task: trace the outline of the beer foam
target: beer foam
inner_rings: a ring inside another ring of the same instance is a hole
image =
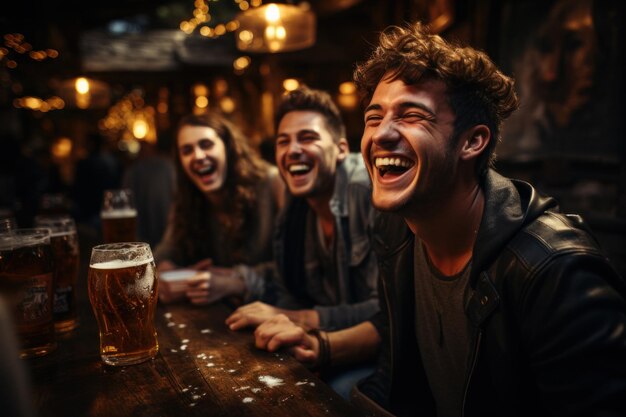
[[[63,232],[54,232],[50,234],[50,237],[61,237],[65,236],[76,235],[76,231],[67,231]]]
[[[19,234],[11,231],[0,234],[0,250],[14,250],[19,248],[43,245],[50,244],[50,236],[49,231],[45,231],[45,229],[39,229],[42,233],[24,234]]]
[[[148,259],[143,259],[138,261],[136,260],[115,260],[104,262],[95,263],[90,265],[90,268],[99,269],[119,269],[140,266],[153,262],[153,258],[152,257]]]
[[[129,208],[127,209],[121,209],[101,211],[101,219],[111,219],[122,218],[137,217],[137,210]]]

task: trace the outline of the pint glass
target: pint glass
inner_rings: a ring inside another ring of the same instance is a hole
[[[35,220],[36,227],[47,228],[51,231],[50,240],[54,263],[54,276],[55,284],[53,309],[56,332],[66,332],[76,328],[78,324],[76,304],[76,288],[79,269],[79,246],[75,223],[71,217],[65,216],[38,216]]]
[[[103,197],[103,204],[101,212],[101,218],[104,243],[129,242],[136,241],[136,222],[137,212],[135,208],[132,191],[124,189],[106,190]]]
[[[142,362],[154,357],[158,351],[158,345],[154,323],[154,318],[157,300],[157,279],[155,265],[149,244],[134,242],[132,243],[118,243],[95,246],[92,250],[88,278],[88,291],[91,304],[99,326],[101,359],[107,364],[117,366],[129,365]]]
[[[45,355],[56,348],[56,344],[54,332],[53,309],[54,286],[53,277],[53,259],[50,244],[50,235],[48,229],[17,229],[0,234],[0,290],[12,306],[13,310],[13,317],[20,345],[20,356],[24,358]]]

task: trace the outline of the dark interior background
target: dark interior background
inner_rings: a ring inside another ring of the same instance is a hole
[[[204,85],[208,91],[208,107],[223,111],[246,131],[253,146],[271,161],[273,132],[271,106],[283,91],[282,80],[291,77],[314,88],[327,90],[340,102],[352,148],[357,151],[362,129],[361,108],[353,97],[339,94],[339,84],[350,81],[355,62],[365,59],[382,28],[419,19],[430,23],[442,36],[486,51],[504,72],[515,77],[523,106],[504,128],[497,167],[504,174],[530,180],[544,191],[557,197],[564,211],[583,213],[616,267],[626,273],[626,179],[622,97],[624,93],[624,3],[619,0],[397,0],[311,0],[308,4],[317,17],[316,45],[300,51],[270,54],[238,52],[232,32],[212,40],[197,33],[186,35],[179,28],[181,21],[192,17],[194,0],[113,0],[89,3],[75,0],[6,3],[0,12],[0,26],[3,36],[0,59],[0,176],[2,214],[15,214],[21,227],[30,225],[35,214],[41,210],[43,195],[67,195],[67,209],[71,212],[76,165],[88,155],[95,134],[102,133],[103,122],[126,98],[142,109],[153,108],[155,134],[162,149],[170,148],[173,130],[179,117],[194,110],[194,86]],[[121,172],[139,156],[119,144],[128,140],[121,131],[108,131],[103,144],[119,162]],[[213,26],[233,20],[239,11],[238,0],[208,0]],[[59,96],[65,103],[62,109],[44,111],[25,108],[20,103],[25,96],[45,100]],[[92,82],[91,101],[87,107],[75,103],[73,84],[76,77],[86,77]],[[30,51],[57,50],[57,58],[32,59]],[[250,57],[250,66],[236,73],[232,61],[244,55]],[[20,53],[15,41],[31,45]],[[230,105],[225,112],[221,98],[228,97]],[[166,111],[157,110],[165,103]]]

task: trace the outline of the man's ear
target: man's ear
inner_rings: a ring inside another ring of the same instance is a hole
[[[492,139],[490,129],[485,125],[477,125],[467,130],[463,137],[462,146],[460,152],[460,158],[463,160],[468,160],[476,158],[483,152]]]
[[[337,158],[338,161],[343,161],[349,154],[350,153],[349,144],[346,138],[340,138],[337,144],[339,151]]]

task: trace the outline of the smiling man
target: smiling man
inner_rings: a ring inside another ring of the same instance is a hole
[[[278,219],[274,250],[277,268],[276,285],[277,301],[274,306],[259,301],[240,307],[225,321],[233,330],[258,325],[279,315],[288,317],[303,331],[312,331],[319,337],[317,329],[334,330],[346,328],[366,321],[379,310],[376,281],[378,270],[370,239],[374,213],[370,199],[370,181],[361,156],[350,153],[343,123],[339,111],[327,93],[302,87],[285,95],[279,105],[276,118],[277,132],[275,151],[277,165],[289,191],[287,204]],[[324,379],[340,394],[347,398],[355,381],[374,371],[371,363],[351,369],[345,368],[324,374]]]
[[[277,306],[257,302],[241,307],[228,318],[227,324],[233,329],[257,325],[283,312],[295,322],[307,329],[342,329],[367,320],[379,309],[376,289],[377,265],[369,240],[374,211],[370,201],[370,181],[361,156],[350,151],[339,111],[327,93],[303,87],[285,95],[278,107],[276,120],[277,132],[275,151],[276,163],[289,191],[289,199],[278,221],[275,254],[277,261]]]
[[[367,103],[361,149],[372,183],[372,203],[384,213],[377,218],[373,239],[379,264],[382,311],[370,321],[317,339],[303,332],[281,315],[256,328],[256,346],[272,351],[287,345],[297,359],[315,363],[330,357],[333,364],[354,362],[380,352],[376,373],[359,384],[353,399],[371,415],[460,417],[471,416],[619,416],[626,408],[626,285],[603,254],[579,217],[561,214],[554,199],[542,195],[528,183],[502,177],[490,167],[502,123],[518,106],[512,80],[501,73],[483,52],[451,45],[418,23],[404,28],[394,27],[382,33],[379,44],[369,60],[357,67],[354,78]]]

